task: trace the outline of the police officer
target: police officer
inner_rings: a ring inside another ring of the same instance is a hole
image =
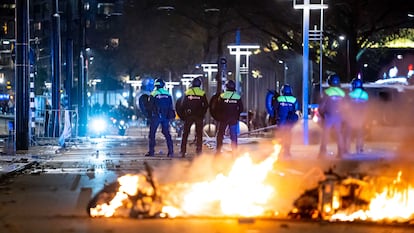
[[[329,86],[323,93],[321,101],[319,105],[319,112],[322,118],[322,135],[319,153],[319,157],[323,157],[327,155],[327,142],[328,144],[331,129],[334,130],[337,142],[337,157],[339,158],[343,156],[344,152],[344,139],[342,130],[344,123],[343,116],[343,112],[342,108],[344,103],[345,93],[340,87],[340,78],[337,74],[333,74],[328,77],[328,82]]]
[[[234,151],[237,149],[238,131],[238,123],[240,114],[243,110],[243,104],[240,95],[236,92],[235,88],[235,84],[233,80],[228,80],[225,85],[226,91],[220,94],[217,100],[216,109],[214,109],[216,115],[218,116],[216,120],[218,120],[218,129],[216,141],[216,154],[221,153],[222,144],[226,128],[229,127],[229,130],[232,150]]]
[[[293,126],[298,120],[298,116],[295,112],[299,109],[299,105],[297,99],[293,95],[291,86],[287,84],[282,86],[281,91],[280,90],[281,95],[277,97],[273,107],[275,112],[276,119],[276,123],[278,126],[279,131],[282,141],[281,156],[286,157],[290,157],[291,135],[291,131]]]
[[[173,143],[169,129],[170,125],[169,124],[170,119],[174,118],[176,116],[171,116],[171,112],[173,111],[172,97],[166,89],[164,89],[165,83],[162,79],[156,79],[154,84],[155,88],[151,93],[149,97],[149,103],[148,108],[150,125],[149,134],[149,152],[144,156],[154,156],[154,148],[156,144],[155,137],[158,126],[161,125],[163,134],[166,140],[168,149],[168,157],[174,157]]]
[[[345,147],[347,151],[350,149],[351,139],[352,141],[352,136],[355,136],[356,153],[360,153],[363,152],[364,136],[364,125],[367,115],[369,95],[364,89],[362,79],[354,78],[351,82],[351,91],[347,94],[346,103],[347,103],[345,113]]]
[[[203,122],[203,120],[208,108],[208,101],[205,92],[201,88],[201,79],[197,77],[193,79],[191,88],[190,88],[185,92],[185,96],[182,100],[181,106],[184,116],[184,126],[181,144],[181,156],[185,157],[186,153],[186,149],[189,132],[192,125],[195,124],[196,140],[196,154],[198,155],[202,153]]]

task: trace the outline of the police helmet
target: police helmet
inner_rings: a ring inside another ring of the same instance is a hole
[[[361,88],[363,87],[363,83],[361,79],[357,78],[354,78],[351,83],[352,87],[352,89]]]
[[[232,80],[228,80],[225,85],[227,91],[235,91],[236,87],[235,82]]]
[[[165,84],[164,80],[163,80],[159,78],[155,80],[154,86],[157,88],[162,88],[166,85]]]
[[[284,84],[286,85],[283,85],[280,91],[282,95],[292,95],[292,89],[290,85],[288,84]]]
[[[336,74],[332,74],[334,75],[330,75],[328,78],[328,82],[329,86],[333,86],[338,87],[340,86],[340,77]]]
[[[192,87],[200,87],[201,85],[201,79],[198,77],[197,77],[193,79],[192,82]]]

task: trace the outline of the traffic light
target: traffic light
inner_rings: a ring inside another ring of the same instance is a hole
[[[6,88],[7,90],[11,90],[12,86],[11,87],[11,83],[12,82],[8,81],[6,83]]]

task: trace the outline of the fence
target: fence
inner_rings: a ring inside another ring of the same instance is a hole
[[[32,124],[33,135],[34,140],[49,139],[53,139],[61,137],[63,135],[67,139],[73,139],[78,137],[78,114],[77,110],[58,110],[42,109],[40,110],[36,110],[35,115],[35,124]],[[58,122],[58,126],[56,125]]]

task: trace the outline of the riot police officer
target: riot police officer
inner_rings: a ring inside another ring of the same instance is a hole
[[[322,118],[322,134],[320,148],[319,153],[319,157],[323,157],[327,155],[327,144],[329,140],[330,132],[332,129],[334,130],[337,142],[337,157],[339,158],[343,156],[345,148],[344,147],[344,139],[342,129],[344,124],[343,113],[343,105],[345,96],[345,92],[340,87],[340,78],[337,74],[333,74],[328,77],[328,82],[329,86],[323,93],[321,101],[319,105],[319,112]]]
[[[228,80],[225,85],[226,91],[220,94],[218,97],[215,109],[212,111],[216,112],[212,115],[216,116],[218,123],[218,130],[216,140],[216,154],[221,153],[222,144],[226,128],[228,127],[231,141],[231,145],[233,152],[237,149],[238,139],[238,125],[239,117],[243,109],[243,104],[240,95],[236,92],[235,83],[233,80]]]
[[[164,89],[165,83],[162,79],[156,79],[154,84],[155,88],[151,93],[149,97],[149,101],[148,108],[150,125],[149,134],[149,152],[144,156],[154,156],[154,148],[156,144],[155,138],[157,129],[159,125],[161,125],[162,131],[167,143],[168,151],[167,157],[174,157],[173,143],[169,129],[169,121],[175,117],[175,113],[173,109],[172,98],[168,91]]]
[[[181,156],[185,157],[186,153],[187,141],[191,126],[195,123],[196,141],[196,154],[198,155],[202,153],[203,124],[203,120],[208,108],[208,101],[205,92],[201,88],[201,79],[199,77],[192,79],[192,84],[190,88],[186,91],[180,107],[181,107],[184,117],[184,126],[181,144]]]
[[[355,136],[356,153],[360,153],[363,152],[364,136],[364,124],[366,120],[367,116],[368,104],[369,97],[368,93],[364,89],[362,79],[354,78],[351,82],[351,91],[347,94],[346,103],[347,103],[345,113],[345,147],[347,152],[350,148],[350,146],[352,139],[352,137]]]
[[[291,137],[291,132],[293,125],[297,122],[299,117],[296,113],[297,110],[299,110],[299,105],[297,99],[293,95],[291,86],[287,84],[282,86],[281,91],[280,90],[281,95],[277,97],[273,107],[275,112],[276,119],[276,123],[278,126],[278,134],[279,132],[281,137],[282,143],[281,152],[281,156],[286,157],[290,157]]]

